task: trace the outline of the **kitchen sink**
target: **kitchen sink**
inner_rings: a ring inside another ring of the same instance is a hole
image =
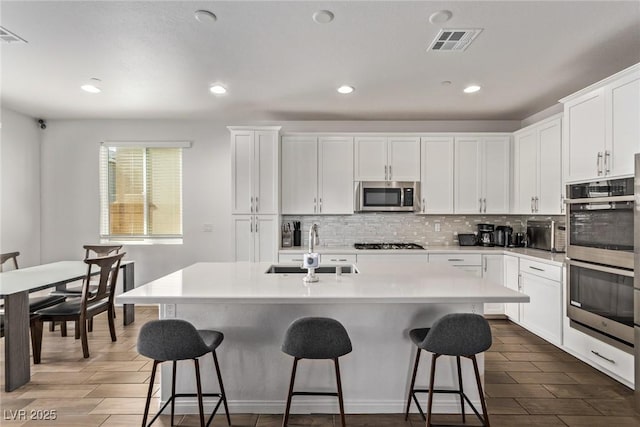
[[[299,266],[287,265],[271,265],[265,273],[268,274],[307,274],[308,270]],[[330,266],[321,266],[315,269],[315,274],[335,274],[338,267],[340,268],[342,274],[352,274],[359,273],[355,265],[332,265]]]

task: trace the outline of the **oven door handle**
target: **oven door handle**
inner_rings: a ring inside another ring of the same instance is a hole
[[[630,201],[634,201],[634,195],[627,195],[623,196],[618,196],[604,197],[590,198],[566,199],[566,204],[579,204],[602,203],[617,202]]]
[[[629,270],[619,269],[620,268],[609,267],[597,264],[588,263],[567,259],[567,266],[574,266],[608,273],[620,275],[628,277],[634,277],[634,272]]]

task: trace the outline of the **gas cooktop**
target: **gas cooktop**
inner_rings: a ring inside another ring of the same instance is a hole
[[[424,249],[424,247],[420,245],[413,243],[355,243],[354,245],[355,249],[377,249],[381,250],[402,249]]]

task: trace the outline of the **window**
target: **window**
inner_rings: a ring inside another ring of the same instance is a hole
[[[144,143],[104,142],[100,148],[100,159],[101,239],[109,241],[127,241],[180,243],[182,238],[182,149],[190,143]]]

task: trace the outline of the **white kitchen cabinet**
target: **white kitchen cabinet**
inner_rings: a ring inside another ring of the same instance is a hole
[[[282,137],[282,214],[353,214],[353,137],[331,137],[299,136],[295,135]]]
[[[504,260],[505,256],[502,254],[487,254],[482,256],[482,277],[487,280],[495,284],[504,285],[505,276],[504,273]],[[504,303],[484,303],[484,315],[504,315]]]
[[[228,127],[231,133],[232,183],[232,214],[250,214],[254,213],[267,214],[277,214],[279,206],[279,169],[278,134],[280,127],[263,127],[259,128],[239,127]]]
[[[466,272],[476,277],[482,277],[482,254],[474,254],[455,252],[450,253],[443,253],[429,254],[429,263],[444,263]]]
[[[409,136],[374,136],[368,137],[355,137],[355,181],[420,181],[420,138]]]
[[[638,119],[640,115],[640,65],[635,65],[561,100],[564,104],[564,121],[563,152],[565,181],[570,182],[609,177],[630,175],[634,173],[633,154],[640,151],[640,125]]]
[[[423,137],[421,140],[421,206],[420,213],[427,214],[452,214],[454,211],[454,137]]]
[[[232,215],[234,234],[234,249],[235,261],[264,262],[275,262],[278,257],[277,251],[278,243],[278,216],[274,215]]]
[[[504,268],[504,286],[515,291],[520,291],[519,257],[513,256],[505,255],[503,260]],[[504,314],[512,321],[519,323],[520,321],[520,303],[504,303]]]
[[[514,133],[514,170],[513,213],[520,214],[535,214],[558,215],[563,213],[562,168],[561,158],[562,146],[562,117],[553,117]]]
[[[520,309],[520,322],[522,326],[553,344],[562,345],[562,290],[561,267],[524,259],[520,259],[520,281],[521,291],[530,297],[530,302],[521,304]]]
[[[455,198],[454,207],[454,212],[459,214],[486,213],[494,214],[501,213],[508,213],[509,209],[510,152],[510,136],[465,136],[455,138],[454,194]]]

